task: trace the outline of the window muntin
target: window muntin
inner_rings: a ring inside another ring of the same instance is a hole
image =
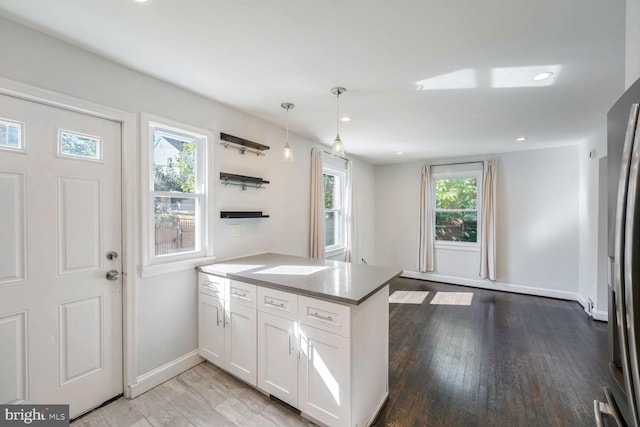
[[[3,148],[17,150],[24,150],[23,137],[23,124],[21,123],[5,120],[0,120],[0,148]]]
[[[344,248],[344,233],[345,225],[344,214],[345,172],[328,168],[324,168],[323,174],[324,184],[325,226],[325,251],[328,252]]]
[[[149,173],[151,212],[151,258],[160,259],[188,255],[198,256],[204,251],[203,244],[205,233],[205,221],[203,210],[206,204],[204,164],[206,137],[204,136],[158,124],[150,124],[150,169]]]
[[[478,240],[478,188],[479,176],[462,175],[464,176],[435,177],[435,240],[442,242],[468,243],[477,244]]]
[[[59,130],[59,144],[58,151],[59,155],[66,157],[70,157],[89,160],[101,160],[102,156],[101,138],[67,131]]]

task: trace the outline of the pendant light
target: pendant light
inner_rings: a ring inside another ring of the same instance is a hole
[[[332,154],[338,156],[343,156],[345,153],[343,143],[339,135],[339,124],[340,120],[339,107],[339,96],[345,93],[347,90],[343,87],[335,87],[330,90],[332,94],[336,95],[337,105],[337,121],[336,119],[337,127],[337,135],[332,147]]]
[[[287,111],[286,130],[286,144],[283,153],[282,157],[284,161],[289,162],[293,162],[294,160],[293,152],[289,144],[289,120],[288,118],[289,110],[295,107],[295,104],[286,102],[281,104],[281,107]]]

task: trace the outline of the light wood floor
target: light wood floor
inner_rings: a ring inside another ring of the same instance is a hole
[[[132,400],[123,397],[74,421],[71,426],[78,427],[104,426],[121,427],[156,427],[165,426],[178,427],[207,426],[234,427],[238,426],[283,427],[314,426],[312,424],[292,411],[258,392],[209,363],[205,362],[191,369]]]
[[[521,295],[406,279],[398,279],[391,284],[391,292],[398,290],[428,291],[430,295],[420,304],[390,304],[389,399],[375,423],[375,427],[434,426],[564,426],[569,427],[594,425],[592,410],[593,399],[602,397],[602,387],[606,384],[607,350],[606,323],[591,321],[576,302]],[[132,400],[122,398],[77,420],[73,427],[104,426],[128,427],[133,426],[312,426],[305,419],[208,363],[203,363]],[[472,293],[470,305],[438,305],[433,300],[445,296],[457,296],[453,292]]]

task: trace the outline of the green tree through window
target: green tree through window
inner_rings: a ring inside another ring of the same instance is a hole
[[[183,143],[182,150],[173,157],[168,160],[167,165],[154,165],[154,187],[155,191],[174,191],[188,193],[193,193],[195,190],[195,150],[196,144],[194,140],[193,142]]]
[[[435,236],[436,240],[466,242],[477,242],[477,177],[464,177],[463,178],[441,179],[436,179]]]
[[[153,205],[154,235],[155,256],[160,256],[176,254],[184,252],[194,252],[199,249],[197,236],[201,234],[202,220],[198,213],[202,206],[205,196],[202,183],[198,183],[198,163],[202,148],[202,140],[195,136],[193,138],[178,131],[174,132],[168,129],[152,128],[152,135],[151,146],[153,161],[150,177],[153,181],[152,201]]]
[[[329,251],[344,247],[343,203],[344,187],[344,173],[330,169],[325,169],[323,174],[324,182],[324,197],[325,219],[325,249]]]

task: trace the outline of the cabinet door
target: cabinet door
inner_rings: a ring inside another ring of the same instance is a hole
[[[225,328],[225,348],[226,370],[250,384],[256,387],[257,379],[257,314],[256,309],[233,303],[230,303],[228,313],[228,323]]]
[[[224,333],[225,311],[223,301],[216,297],[203,293],[199,293],[199,308],[198,312],[199,322],[198,328],[199,340],[199,354],[212,363],[224,368],[225,331]]]
[[[348,426],[351,403],[350,339],[311,327],[304,325],[300,325],[300,342],[301,350],[299,368],[299,396],[298,409],[324,423],[333,426]]]
[[[293,406],[297,406],[298,378],[298,367],[297,344],[295,334],[295,322],[263,312],[258,312],[258,387],[265,392],[270,394]]]

